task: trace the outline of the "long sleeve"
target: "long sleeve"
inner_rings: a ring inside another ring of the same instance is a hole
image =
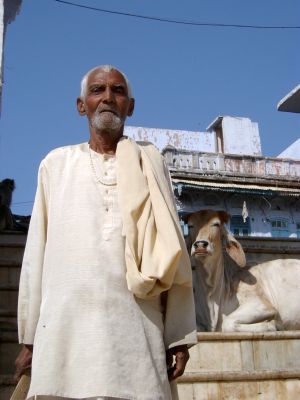
[[[46,174],[46,170],[42,162],[38,174],[38,183],[32,215],[25,249],[22,266],[19,289],[18,316],[19,343],[33,344],[35,333],[40,311],[41,299],[42,273],[43,269],[44,253],[47,235],[47,199]]]

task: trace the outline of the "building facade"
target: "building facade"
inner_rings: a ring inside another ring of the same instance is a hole
[[[258,125],[247,118],[239,118],[227,116],[218,118],[208,127],[206,132],[189,132],[127,127],[126,134],[138,140],[148,140],[153,142],[163,153],[172,178],[179,212],[183,216],[189,213],[205,209],[225,210],[232,216],[227,228],[237,236],[244,237],[285,238],[300,239],[300,160],[287,158],[269,157],[262,156]],[[187,234],[187,226],[183,230]]]

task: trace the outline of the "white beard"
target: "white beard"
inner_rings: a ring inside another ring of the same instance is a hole
[[[109,112],[105,112],[99,113],[96,112],[92,117],[90,120],[90,123],[93,128],[100,131],[103,130],[108,131],[112,133],[119,133],[119,132],[122,127],[124,123],[124,121],[118,116],[114,114]]]

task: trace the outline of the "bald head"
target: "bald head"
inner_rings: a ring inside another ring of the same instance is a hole
[[[129,81],[126,75],[121,71],[115,67],[111,65],[105,64],[107,65],[102,65],[95,67],[87,72],[84,76],[81,81],[81,91],[80,96],[83,100],[86,96],[88,87],[87,86],[89,76],[96,71],[102,71],[107,72],[116,71],[122,75],[125,81],[127,86],[128,96],[130,99],[133,98],[132,93],[131,86]]]

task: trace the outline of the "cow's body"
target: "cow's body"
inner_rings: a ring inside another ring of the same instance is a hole
[[[189,219],[193,263],[195,267],[194,276],[195,299],[198,329],[204,331],[260,331],[300,329],[300,261],[296,259],[279,259],[267,261],[249,267],[245,267],[246,262],[244,253],[240,245],[225,229],[223,225],[228,219],[227,213],[208,210],[192,214]]]

